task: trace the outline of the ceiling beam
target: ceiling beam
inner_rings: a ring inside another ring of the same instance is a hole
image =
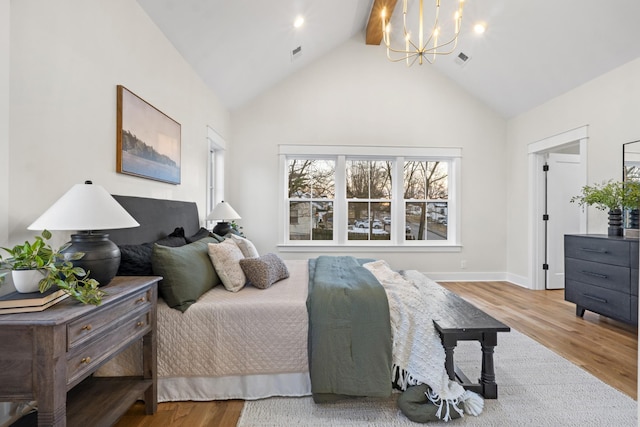
[[[398,0],[374,0],[374,1],[366,28],[366,44],[371,45],[380,45],[383,37],[381,18],[381,12],[386,7],[387,15],[390,19],[394,11],[397,1]]]

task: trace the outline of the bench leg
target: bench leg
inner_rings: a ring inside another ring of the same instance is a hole
[[[485,398],[492,399],[497,399],[497,386],[495,379],[494,361],[493,359],[494,349],[497,344],[497,333],[484,333],[481,341],[482,357],[482,362],[481,377],[479,381],[482,388],[482,393]]]
[[[441,336],[441,341],[443,345],[445,352],[445,368],[450,380],[456,381],[456,377],[454,361],[454,350],[457,344],[457,339],[451,335]]]

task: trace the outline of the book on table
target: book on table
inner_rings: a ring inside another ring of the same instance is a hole
[[[49,307],[69,296],[63,290],[56,287],[53,287],[43,293],[39,292],[25,293],[20,293],[16,291],[0,297],[0,314],[6,314],[22,312],[30,312],[41,311]]]

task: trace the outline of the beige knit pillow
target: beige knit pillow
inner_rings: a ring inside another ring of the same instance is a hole
[[[211,243],[208,244],[208,253],[215,270],[223,284],[226,290],[236,292],[243,288],[247,280],[245,274],[240,266],[239,261],[245,257],[232,239],[227,239],[222,242],[217,244]]]
[[[232,234],[231,233],[231,238],[237,245],[240,249],[245,258],[250,258],[259,257],[259,254],[254,244],[249,240],[245,238]]]

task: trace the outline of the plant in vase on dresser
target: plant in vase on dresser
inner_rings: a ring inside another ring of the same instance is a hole
[[[22,293],[45,292],[55,285],[77,300],[85,304],[99,305],[105,292],[99,289],[97,281],[89,277],[89,273],[82,268],[73,266],[72,261],[82,258],[84,253],[63,254],[60,252],[67,248],[68,244],[58,249],[53,249],[45,240],[51,239],[51,233],[47,230],[43,230],[40,236],[36,236],[33,242],[25,241],[24,244],[16,245],[11,248],[1,248],[10,255],[7,259],[0,256],[0,271],[5,270],[11,271],[13,281],[17,291]],[[7,272],[0,272],[0,285],[4,282]]]
[[[604,182],[582,187],[581,194],[571,198],[569,202],[577,203],[581,206],[592,206],[600,210],[608,210],[609,219],[608,236],[623,236],[622,223],[622,209],[637,209],[640,204],[640,183],[634,182],[625,182],[609,180]]]

